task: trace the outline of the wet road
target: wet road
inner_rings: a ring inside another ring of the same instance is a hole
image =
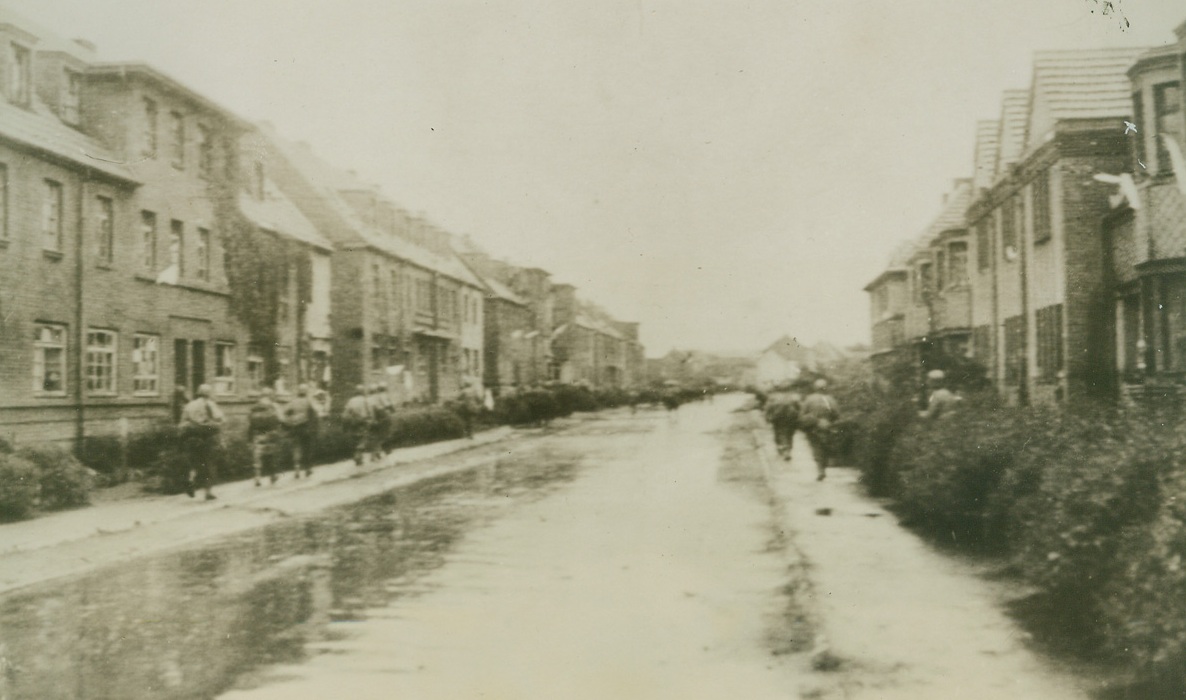
[[[675,418],[660,412],[620,413],[536,438],[511,458],[313,517],[297,519],[198,549],[140,560],[75,580],[34,588],[0,599],[0,698],[7,700],[71,698],[222,698],[236,700],[323,698],[720,698],[742,693],[749,699],[793,696],[796,670],[770,653],[784,609],[785,561],[773,535],[769,495],[755,461],[722,459],[734,399],[686,407]]]

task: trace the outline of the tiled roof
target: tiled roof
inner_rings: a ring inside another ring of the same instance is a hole
[[[270,125],[261,125],[260,130],[268,140],[317,192],[336,217],[346,225],[346,229],[335,231],[335,243],[347,246],[368,246],[426,269],[434,271],[475,287],[484,287],[477,276],[453,253],[443,254],[425,248],[394,233],[380,230],[366,222],[340,195],[341,190],[372,190],[348,173],[332,166],[313,153],[308,147],[288,141],[278,136]]]
[[[33,48],[37,51],[62,52],[88,63],[93,62],[95,58],[94,51],[74,41],[58,35],[51,30],[20,14],[0,5],[0,25],[11,25],[37,37],[37,43]]]
[[[620,332],[609,324],[585,314],[578,314],[574,319],[574,325],[598,332],[619,339],[623,338]]]
[[[1132,115],[1131,85],[1127,76],[1128,69],[1147,48],[1141,47],[1128,47],[1086,50],[1062,51],[1043,51],[1035,53],[1031,93],[1031,105],[1026,142],[1028,148],[1036,147],[1058,121],[1070,119],[1121,118]]]
[[[122,159],[95,140],[61,122],[54,113],[34,96],[29,110],[11,104],[5,99],[0,99],[0,137],[7,139],[78,166],[89,168],[128,182],[138,183],[132,172],[123,164]]]
[[[993,183],[999,147],[999,135],[1000,123],[995,120],[982,120],[977,122],[974,158],[973,187],[974,191],[990,187]]]
[[[1025,137],[1029,111],[1029,98],[1030,94],[1028,90],[1006,90],[1003,95],[998,135],[998,148],[996,162],[994,169],[994,181],[1006,175],[1010,167],[1018,161],[1025,148]]]
[[[794,338],[784,335],[767,347],[763,354],[769,352],[773,352],[787,360],[796,361],[801,361],[805,359],[806,355],[806,351]]]
[[[243,192],[239,197],[240,210],[257,225],[262,228],[304,243],[326,250],[332,250],[332,245],[279,189],[272,181],[266,180],[264,189],[265,195],[263,201]]]
[[[491,276],[480,276],[492,296],[521,305],[526,306],[528,302],[503,283]]]

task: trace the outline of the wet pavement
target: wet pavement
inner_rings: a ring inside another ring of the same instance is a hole
[[[505,458],[495,454],[474,469],[433,478],[350,505],[297,517],[180,551],[143,557],[82,576],[27,587],[0,599],[0,696],[3,700],[224,698],[231,700],[326,698],[718,698],[742,693],[751,698],[792,696],[796,669],[770,653],[770,635],[784,608],[785,559],[772,543],[772,512],[759,467],[722,463],[722,429],[739,399],[719,400],[668,414],[656,411],[622,412],[530,438]]]

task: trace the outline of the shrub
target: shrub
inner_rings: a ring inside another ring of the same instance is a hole
[[[11,453],[0,453],[0,519],[5,521],[18,520],[29,516],[37,505],[40,488],[40,483],[37,466]]]
[[[120,472],[123,466],[122,459],[123,459],[120,437],[112,435],[104,435],[100,436],[86,436],[76,450],[76,456],[79,461],[100,474],[107,476],[113,476]]]
[[[87,505],[90,499],[90,492],[94,484],[93,472],[82,464],[68,451],[59,447],[49,445],[44,446],[20,448],[15,455],[36,468],[40,489],[40,507],[50,510],[75,507]]]
[[[464,426],[460,418],[451,410],[441,407],[426,407],[421,408],[397,410],[391,418],[390,446],[401,447],[416,445],[438,441],[464,437]]]

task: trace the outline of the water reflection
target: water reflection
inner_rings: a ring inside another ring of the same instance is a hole
[[[542,447],[533,454],[507,463],[493,462],[470,471],[422,482],[411,488],[309,518],[276,525],[198,549],[142,559],[80,578],[22,591],[0,599],[0,700],[115,700],[211,698],[229,687],[246,671],[266,664],[299,662],[311,654],[332,652],[332,622],[357,621],[395,599],[424,591],[423,575],[442,564],[451,546],[467,530],[523,500],[540,497],[576,476],[578,458]]]

